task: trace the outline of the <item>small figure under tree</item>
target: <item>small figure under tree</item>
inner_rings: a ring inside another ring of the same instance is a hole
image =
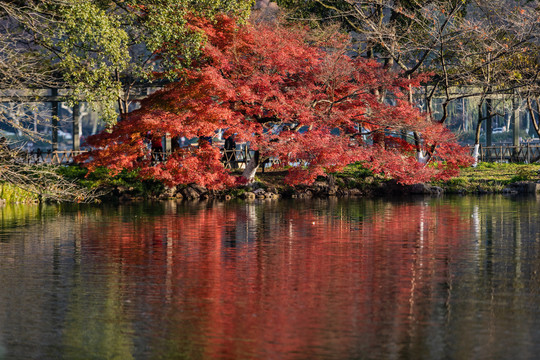
[[[374,171],[396,179],[402,183],[415,183],[435,179],[445,179],[457,174],[458,167],[471,161],[465,150],[455,143],[452,134],[440,124],[434,122],[406,99],[409,88],[419,85],[422,78],[407,79],[382,68],[376,61],[348,57],[348,38],[335,33],[322,37],[313,37],[307,30],[273,24],[239,25],[230,17],[220,16],[214,20],[196,19],[190,25],[208,38],[202,54],[182,75],[182,79],[149,96],[141,102],[141,108],[129,114],[110,129],[86,140],[95,149],[81,158],[91,171],[102,165],[116,171],[124,169],[138,169],[142,177],[158,179],[170,186],[195,182],[210,188],[220,188],[251,181],[260,163],[269,157],[278,159],[282,165],[290,168],[286,181],[292,184],[311,183],[320,175],[341,170],[348,164],[359,161]],[[220,150],[205,141],[197,148],[182,148],[170,155],[167,160],[157,165],[150,162],[142,134],[152,131],[156,135],[183,136],[187,138],[212,136],[221,129],[225,129],[225,138],[235,133],[235,141],[247,143],[259,155],[257,160],[247,164],[243,177],[234,177],[222,164]],[[401,137],[408,133],[421,134],[420,144],[429,157],[420,163],[416,158],[416,149]],[[392,101],[382,101],[381,94]]]

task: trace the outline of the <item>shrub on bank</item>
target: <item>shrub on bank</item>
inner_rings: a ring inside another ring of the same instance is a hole
[[[109,170],[105,168],[100,168],[89,174],[87,169],[78,165],[70,165],[59,168],[59,172],[68,179],[77,181],[82,186],[92,189],[99,188],[107,190],[105,196],[117,196],[121,194],[128,194],[133,197],[140,197],[144,198],[158,195],[165,190],[165,186],[160,182],[153,180],[141,180],[136,171],[129,171],[125,170],[113,176]]]

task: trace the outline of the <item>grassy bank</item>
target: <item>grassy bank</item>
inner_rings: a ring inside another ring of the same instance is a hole
[[[502,193],[510,184],[523,181],[533,182],[540,181],[540,164],[515,164],[493,163],[481,163],[476,167],[462,168],[459,176],[447,181],[433,181],[430,185],[442,188],[445,193],[473,194],[482,193]],[[384,195],[386,191],[396,192],[395,184],[382,176],[376,175],[358,165],[351,165],[341,172],[335,175],[335,184],[341,189],[358,189],[364,194]],[[282,190],[288,188],[283,182],[284,172],[269,173],[263,174],[258,174],[257,179],[266,187],[274,187]]]
[[[481,163],[475,168],[465,168],[461,170],[460,176],[444,182],[434,182],[433,184],[444,188],[447,193],[469,193],[488,192],[499,193],[503,191],[509,184],[521,181],[530,181],[535,182],[540,180],[539,172],[540,170],[540,164],[515,164],[493,163]]]

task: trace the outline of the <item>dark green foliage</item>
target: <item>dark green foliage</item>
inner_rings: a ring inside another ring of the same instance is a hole
[[[148,198],[160,194],[166,189],[162,183],[155,180],[141,180],[136,171],[123,171],[112,177],[109,170],[105,168],[99,168],[95,171],[89,174],[87,169],[77,165],[71,165],[59,168],[59,173],[68,179],[77,181],[81,185],[90,189],[99,188],[105,190],[113,197],[122,194],[128,194],[134,197],[141,197]]]
[[[340,174],[340,176],[347,176],[362,179],[364,179],[368,177],[372,177],[374,175],[372,171],[364,167],[361,162],[357,162],[347,166]]]
[[[276,0],[277,4],[283,9],[285,9],[289,12],[289,16],[297,20],[300,19],[311,19],[317,21],[327,22],[343,21],[340,12],[350,9],[350,5],[346,1],[340,0],[331,2],[331,7],[325,6],[320,2],[316,1],[294,0]]]

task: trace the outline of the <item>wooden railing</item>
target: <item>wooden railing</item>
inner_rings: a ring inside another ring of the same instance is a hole
[[[479,162],[510,162],[514,163],[518,162],[529,163],[535,162],[540,160],[540,144],[530,144],[527,143],[516,146],[506,144],[489,146],[479,146]],[[65,150],[51,151],[52,150],[42,151],[40,149],[28,152],[21,151],[17,153],[17,158],[21,161],[30,164],[52,164],[56,165],[73,163],[75,156],[84,153],[84,151]],[[233,169],[244,168],[253,156],[253,151],[244,146],[234,150],[228,150],[222,149],[222,161],[226,168]],[[166,160],[170,153],[154,153],[152,155],[152,161],[156,163]],[[274,164],[271,159],[266,161],[267,165]],[[470,147],[471,156],[474,151],[474,147]]]
[[[84,150],[80,151],[68,150],[59,150],[55,151],[49,150],[45,151],[39,150],[28,151],[17,151],[12,153],[17,159],[19,161],[30,164],[52,164],[56,165],[73,163],[76,156],[85,152]],[[244,146],[235,150],[221,150],[222,156],[222,161],[226,168],[232,169],[245,167],[246,164],[250,161],[253,156],[253,151]],[[157,163],[165,161],[170,154],[170,152],[151,152],[152,162]]]
[[[83,153],[86,151],[63,150],[59,150],[53,151],[51,150],[43,151],[39,149],[38,150],[28,151],[30,152],[23,151],[19,151],[15,153],[16,158],[20,161],[30,164],[51,164],[56,165],[73,163],[75,156]]]
[[[252,159],[253,155],[253,151],[246,146],[242,146],[238,148],[233,150],[220,149],[222,156],[221,160],[224,164],[225,168],[233,169],[242,168]],[[159,163],[167,160],[171,153],[169,152],[151,152],[152,162],[155,163]]]
[[[528,163],[537,162],[540,158],[540,144],[533,144],[525,143],[517,146],[505,144],[488,146],[479,146],[479,156],[478,160],[481,162],[491,162]],[[470,147],[471,155],[474,153],[474,147]]]

